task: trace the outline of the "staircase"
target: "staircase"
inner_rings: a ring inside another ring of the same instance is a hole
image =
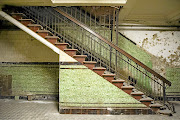
[[[162,106],[158,103],[165,103],[165,86],[170,85],[170,82],[158,74],[124,51],[119,48],[85,25],[66,13],[57,8],[43,7],[22,7],[17,9],[18,13],[11,13],[11,16],[36,33],[41,36],[67,54],[75,59],[81,64],[82,64],[102,77],[114,85],[145,105],[149,108],[156,112],[158,112]],[[66,112],[67,115],[71,113]]]

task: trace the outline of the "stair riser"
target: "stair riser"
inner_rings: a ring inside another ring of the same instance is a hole
[[[114,80],[114,76],[110,77],[111,76],[107,77],[109,76],[104,76],[103,78],[112,83],[112,80]]]
[[[41,29],[41,27],[35,26],[29,26],[29,27],[32,31],[36,32],[36,31]]]
[[[85,66],[92,70],[93,70],[93,69],[95,66],[95,64],[84,64]]]
[[[151,103],[151,101],[141,101],[141,103],[142,103],[148,107],[149,107],[149,106]]]
[[[67,49],[67,45],[56,45],[58,48],[62,50]]]
[[[150,108],[155,112],[156,112],[160,110],[160,108],[158,107],[156,108]]]
[[[102,76],[102,73],[103,75],[105,70],[92,70],[95,72],[99,75]]]
[[[22,24],[26,26],[28,26],[28,24],[32,24],[32,21],[21,21]]]
[[[142,95],[133,95],[131,96],[137,100],[140,100],[142,97]]]
[[[120,90],[123,85],[123,83],[114,83],[112,84],[119,88],[120,88]]]
[[[49,36],[49,33],[43,32],[45,33],[37,33],[44,38],[47,36]]]
[[[123,91],[130,95],[132,91],[132,89],[122,89]]]
[[[85,61],[85,58],[73,58],[75,59],[82,64],[83,64],[83,61]]]
[[[76,55],[76,51],[65,51],[65,54],[66,52],[69,56],[74,57],[72,56]]]
[[[22,15],[12,15],[13,18],[17,20],[22,19]]]
[[[57,41],[57,39],[53,38],[49,38],[47,39],[50,43],[55,44]]]

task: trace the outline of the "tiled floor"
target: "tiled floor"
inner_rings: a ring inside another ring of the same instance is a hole
[[[159,115],[62,115],[58,113],[58,103],[53,101],[34,101],[18,100],[18,101],[10,99],[0,99],[0,120],[180,120],[180,102],[175,102],[176,105],[175,105],[177,113],[173,114],[173,116]]]

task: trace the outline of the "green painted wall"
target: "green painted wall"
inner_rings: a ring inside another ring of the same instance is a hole
[[[12,95],[18,95],[37,94],[58,94],[58,93],[59,87],[58,89],[59,84],[58,80],[59,76],[59,65],[41,65],[35,64],[37,65],[31,64],[0,64],[0,73],[4,75],[12,75]]]
[[[58,94],[58,82],[59,72],[58,65],[51,65],[45,64],[41,65],[37,63],[45,62],[51,63],[52,62],[58,62],[59,55],[54,52],[46,46],[35,39],[23,31],[18,29],[12,30],[2,30],[1,28],[0,35],[0,62],[16,62],[14,63],[23,62],[27,63],[30,62],[35,63],[37,64],[0,64],[0,74],[8,75],[12,75],[12,94],[15,95],[25,95],[30,93],[35,94]]]
[[[167,91],[167,95],[180,95],[180,68],[172,68],[168,67],[167,69],[166,67],[166,76],[168,80],[172,82],[172,86],[168,88],[167,87],[166,93]]]
[[[15,30],[1,30],[0,33],[0,62],[58,62],[58,55],[49,48],[23,31],[21,30],[17,29]]]

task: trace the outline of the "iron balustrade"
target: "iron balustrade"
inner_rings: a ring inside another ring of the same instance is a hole
[[[22,12],[29,18],[33,19],[36,23],[42,25],[46,29],[50,31],[55,35],[60,37],[60,42],[65,42],[69,43],[71,48],[75,48],[79,50],[78,54],[84,54],[88,55],[88,59],[92,61],[96,61],[101,66],[106,67],[108,71],[115,73],[117,78],[126,79],[127,83],[133,85],[139,90],[143,92],[148,96],[152,97],[156,101],[160,102],[165,103],[166,99],[165,90],[167,86],[172,84],[170,82],[146,66],[139,61],[128,54],[124,51],[123,51],[115,45],[108,41],[100,35],[92,30],[88,27],[80,22],[76,19],[69,17],[73,17],[65,13],[63,15],[58,8],[46,7],[22,7],[23,10],[19,10]],[[83,16],[78,17],[82,20]],[[86,19],[85,22],[89,22]]]

